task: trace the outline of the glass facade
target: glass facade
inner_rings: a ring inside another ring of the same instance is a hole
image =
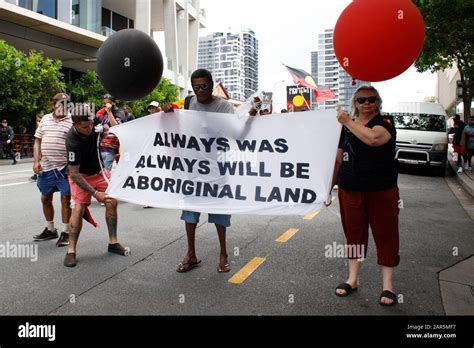
[[[100,33],[101,29],[101,23],[102,19],[101,14],[101,10],[102,0],[72,0],[71,7],[71,24],[85,29],[96,33]]]
[[[57,0],[18,0],[18,6],[22,7],[27,9],[47,16],[53,18],[57,19],[57,6],[58,8]]]
[[[18,6],[71,24],[96,33],[99,33],[105,36],[109,36],[117,31],[129,28],[134,28],[134,20],[118,13],[102,7],[102,0],[72,0],[68,1],[54,0],[18,0]]]

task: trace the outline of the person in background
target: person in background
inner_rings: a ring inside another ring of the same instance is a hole
[[[123,105],[122,110],[124,114],[124,122],[128,122],[134,120],[135,120],[135,116],[131,113],[130,114],[128,105]]]
[[[461,144],[461,140],[464,128],[466,126],[464,122],[460,120],[460,115],[456,114],[453,119],[455,125],[449,130],[448,134],[454,134],[453,141],[453,150],[457,155],[456,164],[458,173],[462,173],[465,165],[467,165],[466,160],[465,152],[465,148]],[[464,165],[462,164],[464,159]]]
[[[470,116],[468,120],[468,124],[464,128],[462,137],[461,141],[461,145],[465,148],[467,153],[467,157],[465,163],[465,169],[469,171],[472,171],[472,158],[474,154],[474,116]]]
[[[112,133],[110,131],[111,128],[121,123],[125,122],[125,116],[122,110],[117,107],[115,98],[109,94],[103,96],[103,108],[97,112],[96,116],[104,127],[104,135],[100,144],[100,151],[102,158],[104,168],[111,172],[114,160],[119,151],[119,146],[120,146],[118,138]]]
[[[0,128],[0,145],[2,148],[3,153],[8,153],[13,161],[12,164],[13,165],[17,164],[16,158],[12,148],[13,144],[14,134],[12,127],[8,126],[8,123],[6,119],[3,119]]]
[[[347,281],[336,287],[336,295],[342,297],[349,295],[358,288],[358,278],[361,262],[367,257],[368,231],[370,226],[377,250],[377,262],[381,268],[383,283],[383,290],[379,298],[379,303],[384,306],[394,306],[397,302],[397,297],[394,292],[393,281],[394,268],[400,263],[399,250],[399,231],[398,227],[399,203],[398,175],[395,161],[396,131],[389,117],[380,115],[382,100],[377,90],[370,86],[360,86],[351,99],[351,107],[355,119],[351,118],[347,113],[338,108],[337,119],[343,125],[334,169],[333,186],[337,181],[342,225],[347,242],[349,273]]]
[[[41,121],[35,133],[34,154],[34,173],[38,175],[37,186],[41,193],[41,199],[46,225],[45,229],[38,235],[33,236],[35,241],[44,241],[58,238],[58,234],[57,230],[54,226],[54,217],[53,194],[59,190],[61,196],[62,231],[59,239],[56,244],[59,247],[68,245],[69,241],[69,232],[70,228],[69,221],[71,214],[71,209],[70,205],[71,197],[71,193],[67,175],[66,136],[72,126],[71,116],[68,114],[67,105],[70,100],[69,96],[64,93],[58,93],[53,98],[53,112],[42,117]]]
[[[147,110],[147,111],[149,115],[157,113],[161,111],[162,111],[160,105],[157,101],[153,101],[148,105]]]

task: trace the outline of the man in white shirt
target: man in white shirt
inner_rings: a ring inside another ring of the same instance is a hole
[[[59,191],[61,194],[62,232],[60,238],[56,244],[58,246],[66,246],[69,242],[69,221],[71,214],[71,209],[70,204],[71,198],[71,194],[67,176],[67,155],[65,142],[67,134],[72,126],[72,120],[67,111],[67,105],[70,100],[69,96],[64,93],[58,93],[53,98],[53,112],[42,117],[41,121],[35,133],[34,154],[34,163],[33,170],[38,176],[37,181],[37,185],[41,193],[41,199],[46,226],[42,232],[34,237],[34,241],[42,241],[59,238],[57,230],[54,226],[54,218],[53,193]]]

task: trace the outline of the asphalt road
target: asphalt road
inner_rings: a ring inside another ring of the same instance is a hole
[[[78,266],[70,270],[62,265],[66,249],[55,247],[55,241],[32,243],[32,237],[44,228],[39,192],[35,183],[27,181],[31,174],[31,163],[0,166],[0,244],[32,244],[38,246],[38,258],[35,263],[26,258],[0,258],[0,315],[114,315],[118,314],[139,315],[426,315],[444,315],[437,273],[474,253],[473,224],[447,185],[444,178],[413,174],[401,174],[399,180],[403,208],[400,215],[401,262],[396,272],[395,285],[401,304],[386,309],[377,303],[381,289],[381,275],[376,263],[373,239],[370,237],[368,258],[363,262],[359,290],[347,299],[334,296],[334,288],[347,276],[345,259],[325,257],[326,246],[345,242],[339,217],[337,198],[332,206],[307,221],[302,216],[234,216],[228,234],[228,247],[232,271],[226,274],[217,273],[219,247],[214,226],[201,219],[197,234],[197,253],[202,265],[186,274],[176,273],[175,266],[184,256],[186,245],[184,225],[177,210],[147,209],[129,204],[119,204],[119,239],[133,251],[129,257],[108,255],[104,208],[95,203],[91,207],[92,214],[102,226],[97,230],[85,223],[78,247]],[[265,259],[241,284],[230,283],[229,279],[256,257]],[[274,241],[290,229],[299,229],[287,242]],[[59,197],[55,197],[55,207],[59,214]],[[56,223],[60,222],[60,214],[56,215]]]

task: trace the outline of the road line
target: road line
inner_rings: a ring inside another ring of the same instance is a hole
[[[24,182],[16,183],[6,184],[0,185],[0,188],[12,186],[23,185],[23,184],[27,184],[31,183],[29,180],[28,182]]]
[[[315,218],[313,217],[315,217],[320,213],[320,209],[319,211],[317,211],[313,213],[309,214],[304,217],[304,220],[311,220]]]
[[[0,173],[0,175],[5,175],[17,173],[21,173],[32,172],[32,170],[25,170],[21,171],[17,171],[7,172]]]
[[[274,241],[284,243],[286,242],[296,234],[296,233],[300,230],[296,228],[292,228],[288,230],[278,238]]]
[[[266,258],[256,257],[248,263],[240,270],[229,279],[228,282],[235,284],[241,284],[266,260]]]

